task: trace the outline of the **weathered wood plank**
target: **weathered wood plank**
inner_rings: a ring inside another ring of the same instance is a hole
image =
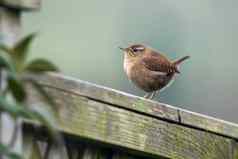
[[[238,159],[238,141],[237,140],[233,140],[232,149],[232,153],[231,151],[233,159]]]
[[[37,76],[32,76],[28,75],[32,78],[35,78],[40,83],[46,87],[52,87],[56,89],[63,90],[64,90],[71,93],[90,98],[107,103],[120,107],[134,111],[157,117],[174,121],[179,121],[177,112],[178,110],[174,107],[165,104],[161,104],[157,102],[149,100],[146,100],[143,98],[112,89],[100,86],[87,82],[75,79],[60,75],[61,74],[53,74],[53,73],[49,75]]]
[[[69,159],[65,145],[57,146],[53,144],[50,148],[49,151],[49,155],[47,159],[62,159],[60,158],[65,159]]]
[[[201,114],[195,113],[178,108],[164,104],[156,102],[157,101],[146,100],[143,98],[135,96],[122,92],[108,88],[89,83],[84,81],[78,80],[71,78],[58,74],[49,74],[51,75],[37,76],[30,76],[37,79],[40,83],[46,87],[53,88],[60,90],[64,90],[71,93],[90,98],[96,100],[114,105],[120,107],[151,116],[160,118],[184,124],[193,127],[205,130],[205,131],[209,131],[226,136],[238,139],[238,125],[228,122],[210,117]]]
[[[32,10],[39,9],[41,5],[41,0],[0,0],[0,6],[4,6],[9,8],[13,8],[23,10]]]
[[[26,132],[27,134],[24,139],[23,142],[23,147],[24,151],[23,156],[25,159],[30,159],[30,157],[31,157],[34,145],[33,144],[33,140],[34,138],[32,133],[28,133]]]
[[[71,159],[81,159],[83,155],[85,148],[86,147],[78,146],[77,144],[77,146],[73,144],[70,144],[66,143],[68,158]]]
[[[31,153],[29,158],[26,159],[43,159],[41,155],[43,154],[40,152],[39,146],[36,141],[33,141],[33,144],[31,148]]]
[[[87,147],[84,149],[84,152],[80,159],[105,159],[109,158],[106,156],[108,156],[107,152],[99,148],[95,149],[97,148]]]
[[[170,158],[181,159],[232,159],[231,150],[231,139],[227,138],[207,132],[186,127],[158,119],[151,116],[142,115],[142,114],[117,107],[77,95],[77,94],[66,91],[53,88],[48,88],[47,90],[57,102],[57,106],[59,129],[66,133],[81,136],[81,137],[103,142],[138,151],[148,154]],[[29,103],[32,103],[32,107],[36,106],[43,101],[39,99],[38,101],[36,92],[30,90]]]
[[[180,115],[181,123],[188,125],[191,125],[195,127],[204,129],[205,130],[220,134],[234,138],[238,139],[238,128],[237,124],[236,124],[215,118],[211,117],[185,110],[181,109],[179,111]]]
[[[0,7],[0,44],[5,44],[9,46],[11,46],[19,39],[20,35],[20,31],[21,27],[20,26],[20,13],[19,11],[13,10],[6,8]]]

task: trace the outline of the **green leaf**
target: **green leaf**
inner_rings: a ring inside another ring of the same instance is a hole
[[[24,118],[30,119],[30,115],[26,112],[25,111],[24,107],[18,104],[12,104],[7,101],[4,97],[5,96],[0,96],[0,111],[2,111],[8,113],[14,117],[15,117],[15,118],[20,116]]]
[[[8,78],[7,76],[8,84],[8,88],[11,92],[13,96],[16,100],[16,101],[20,102],[24,102],[26,98],[26,92],[24,88],[23,84],[19,79],[18,80],[14,74],[8,72]]]
[[[46,111],[43,109],[46,108],[46,107],[43,107],[39,106],[34,109],[38,114],[39,115],[35,114],[35,115],[39,121],[45,125],[50,131],[50,133],[53,139],[57,141],[57,140],[60,141],[60,134],[51,127],[57,124],[53,123],[50,124],[52,125],[49,125],[50,123],[46,121],[52,121],[53,119],[53,118],[57,117],[56,108],[56,104],[53,99],[50,95],[50,94],[46,92],[42,85],[41,85],[36,81],[33,79],[29,77],[24,77],[22,80],[32,85],[33,89],[37,89],[35,90],[43,97],[42,99],[52,107],[47,107],[49,109]],[[51,108],[53,109],[50,109]],[[55,111],[52,111],[53,110]],[[45,120],[46,119],[48,120]]]
[[[8,148],[5,144],[4,146],[1,142],[0,145],[0,154],[3,155],[4,155],[11,159],[23,159],[23,157],[18,154],[14,152],[11,152],[10,148]]]
[[[56,130],[56,124],[53,113],[50,109],[46,109],[46,107],[39,106],[37,107],[33,107],[35,108],[30,111],[32,111],[32,115],[33,119],[39,122],[48,129],[48,133],[49,132],[51,137],[55,139],[58,135],[57,131]]]
[[[42,85],[41,86],[38,82],[31,78],[27,77],[26,77],[22,79],[24,82],[30,83],[37,92],[44,98],[45,102],[47,102],[49,105],[54,107],[55,105],[56,107],[56,104],[52,98],[49,94],[49,93],[46,92]]]
[[[14,69],[14,68],[10,60],[7,56],[0,55],[0,69],[7,69],[5,70],[13,71]]]
[[[0,45],[0,50],[3,52],[9,54],[7,55],[12,55],[12,50],[8,47],[4,45]]]
[[[25,71],[31,72],[34,73],[41,73],[50,71],[52,72],[56,72],[60,70],[54,65],[54,64],[49,61],[45,59],[35,59],[26,66]]]
[[[6,112],[8,113],[14,117],[18,116],[17,115],[18,109],[18,107],[15,108],[15,105],[13,105],[9,104],[3,96],[0,96],[0,112],[3,112],[1,111]]]
[[[12,50],[13,54],[13,56],[14,60],[18,63],[22,63],[21,64],[25,62],[23,61],[25,61],[29,51],[29,47],[32,41],[36,35],[36,33],[33,33],[25,37],[18,42],[16,44],[13,48]]]
[[[38,122],[47,128],[50,133],[51,136],[56,138],[58,135],[57,131],[55,129],[55,121],[54,121],[52,113],[48,110],[47,111],[42,108],[44,107],[38,107],[34,109],[34,110],[19,104],[16,104],[10,103],[2,96],[0,96],[0,111],[8,113],[12,116],[16,118],[19,117],[26,119],[33,120]]]

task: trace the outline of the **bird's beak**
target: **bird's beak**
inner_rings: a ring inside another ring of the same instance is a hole
[[[117,47],[121,50],[124,51],[126,51],[126,49],[121,47]]]

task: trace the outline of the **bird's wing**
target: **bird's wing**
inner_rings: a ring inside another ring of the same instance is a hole
[[[153,53],[149,55],[148,54],[142,58],[142,64],[148,69],[152,71],[162,72],[167,73],[172,73],[177,72],[176,66],[171,63],[167,58],[160,54],[156,53]]]

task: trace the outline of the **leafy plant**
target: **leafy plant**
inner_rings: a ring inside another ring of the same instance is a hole
[[[34,33],[27,36],[21,40],[12,47],[3,46],[5,45],[0,46],[0,82],[1,88],[0,93],[0,113],[4,112],[9,114],[15,121],[20,118],[33,120],[45,126],[52,136],[56,136],[56,132],[54,127],[54,123],[48,118],[48,114],[43,113],[43,111],[39,111],[31,109],[26,106],[27,93],[25,89],[26,83],[31,83],[32,87],[38,91],[42,96],[48,104],[53,105],[54,103],[53,101],[44,89],[34,79],[28,78],[24,78],[25,73],[36,73],[38,74],[50,71],[59,71],[57,67],[49,61],[45,59],[40,58],[30,61],[29,62],[27,58],[29,54],[29,48],[36,34]],[[12,159],[20,159],[21,156],[11,151],[11,144],[7,145],[0,143],[0,154],[7,156]],[[11,101],[6,97],[10,95],[12,96]],[[4,88],[1,84],[5,81],[6,85]]]

